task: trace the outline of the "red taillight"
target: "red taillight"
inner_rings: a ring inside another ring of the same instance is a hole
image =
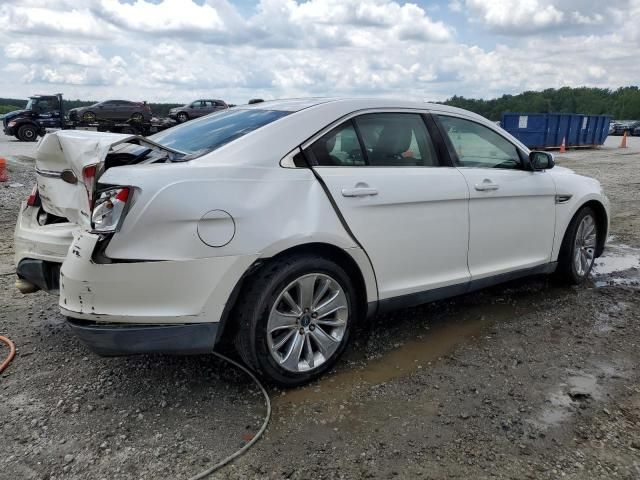
[[[36,183],[27,199],[27,205],[31,207],[38,206],[40,202],[39,201],[38,187]]]
[[[129,192],[128,188],[124,188],[120,190],[116,196],[115,199],[120,201],[125,202],[127,201]]]
[[[96,176],[97,169],[97,165],[89,165],[83,168],[83,182],[88,196],[88,200],[90,208],[93,208],[94,195]]]

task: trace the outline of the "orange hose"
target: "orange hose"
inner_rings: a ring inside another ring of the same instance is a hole
[[[3,336],[0,336],[0,342],[5,343],[10,350],[8,356],[0,365],[0,373],[2,373],[8,366],[15,356],[16,351],[15,344],[9,339]]]

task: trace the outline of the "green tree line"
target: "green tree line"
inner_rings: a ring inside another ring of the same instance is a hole
[[[495,121],[500,120],[503,112],[540,113],[568,113],[591,114],[607,114],[618,120],[631,120],[640,119],[640,89],[636,86],[618,88],[616,90],[582,87],[577,88],[565,87],[558,89],[548,89],[541,91],[529,91],[516,95],[504,95],[499,98],[489,100],[477,99],[471,99],[460,96],[454,96],[442,103],[446,105],[467,109]]]

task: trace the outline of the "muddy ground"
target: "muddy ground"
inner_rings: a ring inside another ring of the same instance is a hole
[[[618,138],[611,138],[603,150],[571,152],[558,158],[559,164],[600,179],[611,200],[613,212],[610,243],[605,256],[599,260],[593,281],[581,288],[561,287],[545,278],[535,278],[380,317],[360,330],[347,354],[336,370],[311,386],[289,391],[270,389],[275,411],[267,433],[249,453],[217,474],[214,478],[320,478],[477,478],[640,478],[640,322],[640,139],[632,138],[628,150],[617,150]],[[264,410],[260,393],[242,374],[213,357],[143,357],[104,359],[92,355],[71,334],[52,297],[41,293],[23,296],[13,288],[12,234],[19,202],[27,196],[34,179],[32,171],[12,162],[10,182],[0,186],[0,335],[9,335],[18,345],[18,356],[0,379],[0,479],[97,479],[188,478],[243,445],[259,427]],[[15,147],[0,135],[0,156]]]

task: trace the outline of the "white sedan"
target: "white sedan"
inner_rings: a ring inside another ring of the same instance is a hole
[[[40,288],[59,293],[59,306],[80,338],[99,354],[163,353],[205,353],[223,341],[233,341],[245,362],[268,381],[288,386],[306,383],[331,367],[346,347],[355,324],[379,312],[424,303],[528,275],[553,272],[574,285],[585,280],[605,244],[609,223],[608,202],[598,182],[554,165],[552,154],[532,151],[490,121],[467,111],[434,104],[368,99],[303,99],[267,102],[225,110],[148,137],[66,131],[46,135],[37,149],[37,189],[22,210],[16,231],[16,257],[19,288],[24,291]]]

